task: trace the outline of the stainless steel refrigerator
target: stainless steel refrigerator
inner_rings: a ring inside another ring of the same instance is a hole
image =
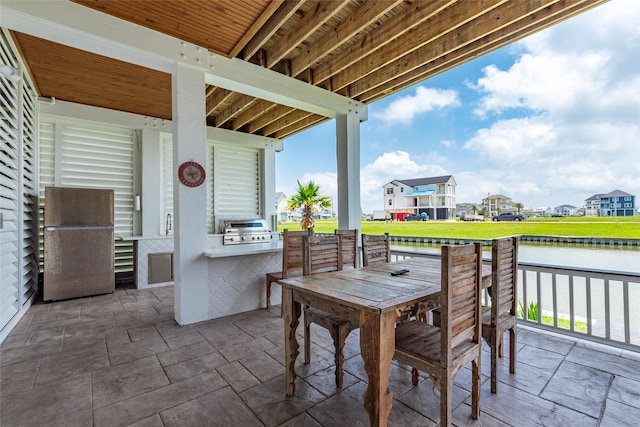
[[[44,268],[43,301],[58,300],[109,293],[115,290],[114,245],[114,191],[110,190],[60,187],[45,187],[44,232]]]

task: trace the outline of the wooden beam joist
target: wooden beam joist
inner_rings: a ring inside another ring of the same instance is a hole
[[[314,11],[305,15],[295,26],[267,51],[267,68],[271,68],[311,35],[349,3],[350,0],[326,0],[318,3]]]
[[[271,0],[266,8],[257,20],[253,23],[249,29],[237,43],[229,53],[229,57],[235,57],[252,39],[261,29],[263,26],[273,15],[280,7],[284,0]]]
[[[402,0],[383,0],[381,1],[368,1],[362,4],[359,9],[353,12],[348,19],[339,24],[335,29],[326,33],[317,41],[307,49],[291,61],[291,76],[296,77],[316,62],[328,55],[335,49],[353,37],[359,32],[371,25],[381,17],[402,2]]]

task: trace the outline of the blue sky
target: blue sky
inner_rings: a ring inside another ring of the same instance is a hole
[[[531,208],[567,204],[581,206],[590,195],[619,189],[640,197],[640,0],[613,0],[587,12],[369,105],[369,120],[361,125],[361,204],[364,213],[384,209],[382,185],[394,179],[406,179],[452,174],[457,182],[457,202],[478,202],[488,194],[503,194]],[[296,181],[316,181],[324,195],[335,197],[337,186],[335,147],[335,124],[333,120],[284,140],[284,150],[276,155],[276,191],[283,191],[288,197],[296,191]]]

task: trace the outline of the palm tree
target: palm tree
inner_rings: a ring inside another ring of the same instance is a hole
[[[312,181],[309,181],[307,185],[302,185],[298,179],[298,191],[288,201],[288,205],[291,210],[303,207],[303,217],[301,223],[301,229],[304,230],[314,227],[313,212],[322,208],[327,208],[331,206],[331,201],[330,197],[321,195],[319,186]]]
[[[520,214],[520,210],[523,208],[523,204],[521,203],[515,203],[515,205],[514,205],[517,209],[517,214]]]

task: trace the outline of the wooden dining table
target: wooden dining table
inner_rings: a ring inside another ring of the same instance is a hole
[[[286,380],[286,394],[291,397],[295,391],[295,365],[299,350],[296,333],[303,304],[344,317],[359,324],[361,353],[368,378],[368,385],[364,395],[364,405],[369,417],[371,426],[386,426],[392,403],[392,396],[389,389],[389,377],[395,344],[395,324],[415,315],[418,308],[429,309],[438,307],[441,284],[441,259],[437,257],[415,257],[408,259],[359,268],[285,279],[278,282],[282,287],[282,312],[284,317]],[[491,266],[483,266],[483,287],[490,286]],[[402,269],[408,269],[406,273],[394,276],[390,273]]]

